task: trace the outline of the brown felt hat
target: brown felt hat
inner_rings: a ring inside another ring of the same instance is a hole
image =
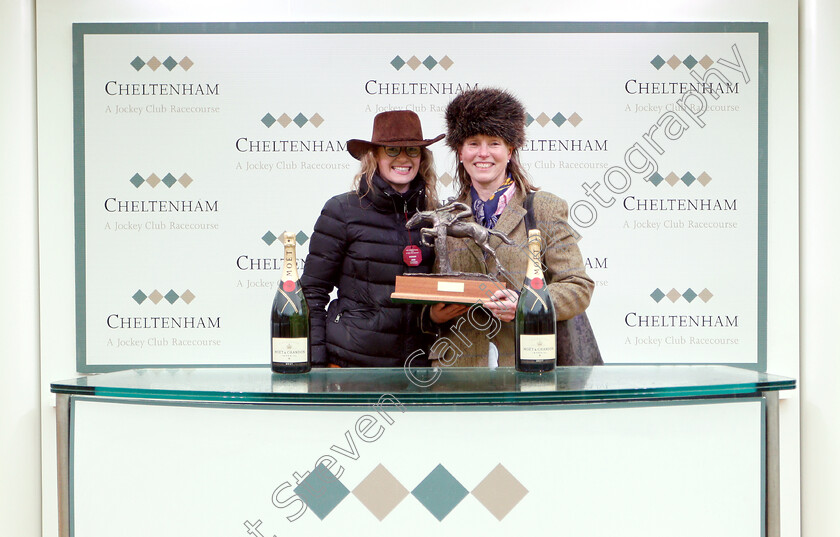
[[[356,159],[361,159],[364,154],[373,147],[381,146],[409,147],[414,146],[425,147],[444,138],[444,133],[432,139],[424,139],[419,117],[413,111],[403,110],[395,110],[378,113],[374,118],[372,135],[370,141],[355,139],[348,140],[347,145],[348,152]]]

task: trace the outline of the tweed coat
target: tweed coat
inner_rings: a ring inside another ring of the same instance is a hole
[[[537,227],[542,230],[544,273],[558,320],[569,319],[583,312],[589,304],[595,283],[586,273],[583,259],[577,244],[580,237],[568,224],[568,205],[564,200],[548,192],[539,191],[534,196],[533,207]],[[474,306],[467,313],[440,326],[440,336],[432,347],[431,354],[435,365],[475,367],[487,365],[488,342],[492,341],[499,350],[499,366],[510,367],[514,366],[515,342],[514,322],[501,322],[482,307]],[[524,219],[526,212],[524,208],[525,193],[518,189],[499,217],[494,229],[507,235],[514,244],[506,246],[497,236],[490,239],[501,263],[510,274],[508,286],[518,292],[522,287],[528,262],[527,231]],[[493,259],[485,259],[484,253],[472,240],[447,237],[447,248],[453,271],[485,273],[492,272],[495,266]],[[469,194],[460,200],[470,205]],[[496,289],[488,289],[490,295]]]

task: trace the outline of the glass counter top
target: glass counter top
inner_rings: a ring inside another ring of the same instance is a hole
[[[795,380],[752,370],[722,365],[609,365],[593,367],[563,367],[544,374],[520,373],[511,368],[419,368],[407,370],[399,368],[345,368],[314,369],[309,373],[293,375],[272,374],[269,367],[227,368],[181,368],[135,369],[88,376],[51,384],[51,392],[62,394],[111,397],[219,402],[350,405],[373,404],[389,393],[404,404],[428,405],[449,404],[536,404],[736,396],[796,388]]]

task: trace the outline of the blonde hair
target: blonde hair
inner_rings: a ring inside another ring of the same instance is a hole
[[[519,152],[518,148],[513,148],[510,160],[507,164],[506,169],[506,174],[511,176],[518,189],[520,189],[526,194],[539,190],[539,187],[537,187],[530,182],[528,175],[520,161]],[[471,186],[471,181],[463,164],[459,160],[456,171],[456,175],[459,186],[458,198],[463,198],[469,195]],[[458,158],[462,146],[459,146],[456,152],[456,158]]]
[[[418,175],[424,181],[425,187],[425,206],[421,209],[428,210],[435,209],[438,205],[438,197],[436,188],[437,176],[435,171],[433,154],[426,147],[422,147]],[[360,187],[363,179],[368,187],[368,193],[372,188],[372,179],[374,174],[378,169],[376,153],[378,146],[374,146],[364,154],[360,160],[360,167],[353,181],[353,187],[361,196]]]

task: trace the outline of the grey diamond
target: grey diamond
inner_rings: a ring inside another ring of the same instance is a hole
[[[688,186],[689,186],[695,181],[695,177],[689,172],[686,172],[681,178],[682,181]]]
[[[691,55],[689,55],[683,60],[683,64],[687,66],[690,70],[692,68],[698,63],[696,59]]]
[[[349,493],[349,490],[321,463],[293,490],[322,521]]]
[[[271,245],[277,238],[274,234],[269,231],[262,237],[262,239],[267,245]]]
[[[163,297],[171,304],[178,300],[179,296],[174,290],[171,290]]]
[[[170,72],[177,65],[177,61],[175,60],[170,56],[163,62],[163,64]]]
[[[441,522],[469,492],[440,464],[411,492],[429,512]]]
[[[296,236],[296,241],[297,241],[299,245],[303,245],[308,239],[309,238],[303,231],[299,231],[299,232]]]
[[[529,126],[532,122],[533,124],[534,119],[529,113],[526,113],[526,126]]]
[[[437,64],[437,62],[430,54],[423,62],[424,65],[430,70],[434,68]]]
[[[144,65],[145,67],[145,62],[138,56],[135,59],[130,62],[130,66],[131,64],[138,72]]]
[[[551,121],[555,123],[557,126],[561,126],[565,121],[566,123],[566,118],[560,113],[558,112],[555,116],[551,118]]]
[[[139,304],[141,304],[147,297],[147,295],[140,290],[138,288],[137,292],[131,297]]]
[[[162,181],[167,187],[171,188],[172,186],[177,180],[171,173],[167,173],[167,174],[162,180]]]
[[[656,186],[660,186],[659,185],[664,179],[658,172],[654,172],[654,174],[648,180]]]
[[[267,113],[261,120],[262,123],[267,127],[271,127],[276,120],[270,113]]]
[[[658,70],[665,64],[665,60],[658,55],[656,57],[652,59],[650,63]]]
[[[302,127],[307,123],[308,119],[301,113],[299,113],[294,119],[293,121],[300,127]]]
[[[683,297],[690,303],[691,302],[697,297],[697,293],[696,293],[690,288],[683,293]]]
[[[654,301],[658,303],[659,302],[665,297],[665,293],[663,293],[658,287],[654,292],[650,294],[651,298],[653,298]]]
[[[135,187],[139,188],[145,181],[145,179],[137,173],[130,179],[130,181]]]
[[[400,70],[405,64],[406,63],[398,54],[390,63],[396,70]]]

